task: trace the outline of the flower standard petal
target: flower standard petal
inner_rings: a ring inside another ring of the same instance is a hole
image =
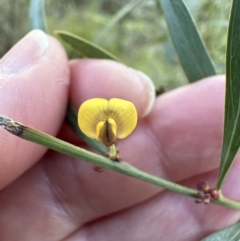
[[[86,101],[80,106],[78,114],[78,124],[82,132],[87,136],[93,139],[96,139],[96,128],[98,123],[107,119],[107,115],[105,113],[108,105],[108,101],[105,99],[99,98],[95,98]]]
[[[133,103],[125,100],[114,98],[109,100],[108,105],[109,118],[111,118],[116,121],[117,129],[117,138],[122,139],[130,135],[135,128],[137,124],[137,112],[135,107]]]

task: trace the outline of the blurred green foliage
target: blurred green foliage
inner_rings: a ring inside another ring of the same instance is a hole
[[[154,0],[149,0],[142,3],[123,19],[119,23],[116,27],[109,32],[108,36],[100,45],[110,51],[128,65],[144,72],[152,78],[156,86],[163,85],[168,89],[185,84],[187,80],[179,63],[170,39],[163,14],[159,14],[156,8],[156,4]],[[46,9],[47,17],[50,33],[54,30],[64,30],[81,36],[93,42],[116,12],[126,4],[129,0],[116,1],[110,0],[101,0],[97,1],[89,0],[46,0]],[[206,0],[187,0],[185,1],[191,12],[202,35],[218,73],[225,73],[225,51],[227,32],[228,18],[230,6],[230,1]],[[28,32],[29,28],[28,23],[28,9],[29,1],[25,0],[0,0],[0,56],[10,49],[12,45]]]
[[[16,1],[12,0],[0,0],[0,57],[10,49],[14,43],[16,43],[28,30],[28,20],[27,16],[28,8],[28,3],[24,0],[20,0]]]

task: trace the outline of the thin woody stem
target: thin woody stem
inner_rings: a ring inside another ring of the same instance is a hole
[[[49,135],[15,121],[7,117],[0,115],[0,125],[5,129],[11,133],[19,137],[39,144],[64,154],[80,159],[87,161],[104,168],[108,169],[127,175],[164,188],[169,190],[189,196],[194,198],[198,198],[198,192],[195,190],[152,175],[142,171],[134,167],[127,163],[121,162],[116,162],[109,159],[100,155],[90,152],[66,142]],[[213,200],[212,202],[220,205],[235,209],[240,209],[240,203],[226,198],[222,196],[217,200]],[[114,145],[111,150],[115,153],[116,149]]]

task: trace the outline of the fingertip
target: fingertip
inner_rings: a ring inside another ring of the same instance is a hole
[[[151,80],[149,76],[148,76],[144,73],[141,71],[132,68],[128,68],[133,71],[133,74],[137,75],[137,77],[142,83],[146,92],[146,95],[148,95],[147,100],[143,109],[142,117],[144,117],[148,115],[151,111],[153,107],[156,98],[156,94],[155,87],[152,80]]]

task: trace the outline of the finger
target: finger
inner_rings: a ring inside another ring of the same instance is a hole
[[[146,120],[152,135],[155,138],[152,143],[159,152],[159,164],[164,176],[169,179],[177,181],[188,178],[188,177],[215,169],[219,165],[223,128],[224,99],[225,87],[225,76],[213,76],[187,86],[182,87],[160,97],[156,102],[153,110]]]
[[[64,241],[88,240],[91,236],[91,240],[107,241],[114,240],[135,240],[142,241],[149,240],[156,241],[160,240],[164,241],[173,240],[183,241],[187,240],[196,241],[201,240],[212,233],[216,232],[236,223],[240,217],[240,211],[231,209],[214,204],[196,204],[192,198],[182,196],[175,193],[166,191],[134,207],[115,214],[86,225],[65,239]],[[240,160],[235,164],[226,181],[224,188],[226,195],[234,199],[238,199],[240,194],[240,190],[235,183],[239,183]],[[204,180],[210,184],[215,185],[217,179],[218,171],[216,170],[203,175],[192,178],[181,183],[187,186],[194,186],[197,181]]]
[[[50,134],[55,135],[57,132],[63,119],[67,100],[69,78],[67,57],[61,45],[54,39],[49,37],[39,30],[36,30],[31,32],[14,46],[0,61],[0,114],[9,116],[11,118]],[[15,179],[38,160],[45,152],[46,148],[19,139],[0,128],[0,144],[1,148],[0,155],[0,189],[4,187]]]
[[[147,115],[150,112],[155,100],[155,88],[150,78],[143,73],[139,71],[129,68],[122,64],[108,60],[79,60],[71,62],[71,76],[72,80],[70,92],[70,97],[74,106],[78,109],[80,104],[86,100],[92,98],[107,98],[105,99],[118,98],[127,99],[135,104],[140,117]]]

